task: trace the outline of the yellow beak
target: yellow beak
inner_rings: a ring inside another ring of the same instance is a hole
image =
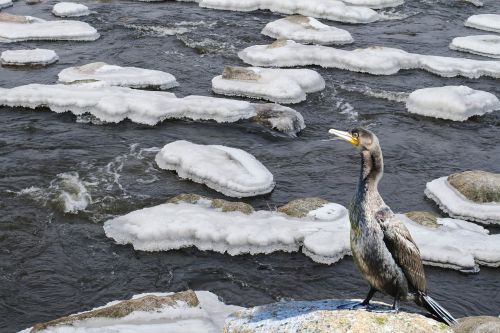
[[[329,133],[334,135],[356,146],[360,145],[359,144],[359,142],[358,138],[354,137],[351,133],[343,131],[335,130],[336,129],[331,129],[330,128]]]

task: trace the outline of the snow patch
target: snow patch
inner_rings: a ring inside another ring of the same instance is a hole
[[[44,66],[49,65],[59,60],[58,55],[53,50],[41,49],[34,49],[32,50],[8,50],[1,53],[0,59],[0,63],[3,65],[19,66],[30,65],[35,65]]]
[[[471,53],[493,58],[500,58],[500,36],[492,35],[478,35],[476,36],[472,36],[460,37],[454,38],[450,45],[450,49]]]
[[[52,12],[55,16],[64,17],[74,17],[85,16],[90,14],[90,12],[87,6],[81,4],[70,2],[61,2],[54,5]]]
[[[480,14],[478,15],[474,15],[469,17],[465,22],[465,26],[481,30],[497,32],[500,33],[500,14]]]

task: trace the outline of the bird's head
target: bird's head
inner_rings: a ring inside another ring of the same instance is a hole
[[[334,135],[348,142],[362,150],[372,151],[380,149],[379,147],[379,143],[378,139],[374,133],[370,131],[363,128],[357,128],[347,132],[331,129],[330,128],[329,133]]]

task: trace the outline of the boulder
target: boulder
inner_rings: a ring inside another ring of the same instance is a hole
[[[329,203],[328,201],[318,197],[311,197],[309,198],[304,198],[296,199],[291,201],[285,205],[278,208],[278,211],[287,215],[298,218],[302,218],[308,215],[312,211],[316,210],[324,206]]]
[[[412,211],[405,214],[408,218],[414,222],[423,226],[433,228],[435,229],[439,227],[439,225],[437,221],[439,217],[433,213],[424,211]]]
[[[252,206],[243,202],[237,202],[229,201],[221,199],[214,199],[195,194],[188,194],[184,193],[171,198],[166,202],[171,203],[176,203],[183,202],[193,204],[195,204],[202,200],[210,203],[210,207],[217,209],[219,209],[223,212],[231,212],[238,211],[245,214],[250,214],[255,211]]]
[[[500,318],[491,316],[475,316],[471,317],[465,317],[458,320],[458,324],[453,327],[454,333],[495,333],[500,332]]]
[[[468,199],[474,202],[481,203],[496,202],[500,202],[500,174],[477,170],[472,171],[467,171],[450,175],[447,180],[453,187]]]

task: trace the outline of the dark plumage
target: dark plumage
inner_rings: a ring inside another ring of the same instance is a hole
[[[382,152],[377,137],[370,131],[359,128],[349,132],[330,130],[330,132],[358,147],[361,155],[361,170],[357,189],[349,208],[349,214],[351,226],[351,248],[354,260],[358,268],[371,287],[368,296],[361,304],[367,306],[376,291],[392,296],[394,300],[393,308],[397,311],[399,300],[413,300],[417,304],[424,307],[430,312],[449,325],[456,323],[455,319],[443,308],[428,296],[425,274],[419,250],[406,227],[385,203],[378,191],[378,183],[382,177],[384,165]]]

